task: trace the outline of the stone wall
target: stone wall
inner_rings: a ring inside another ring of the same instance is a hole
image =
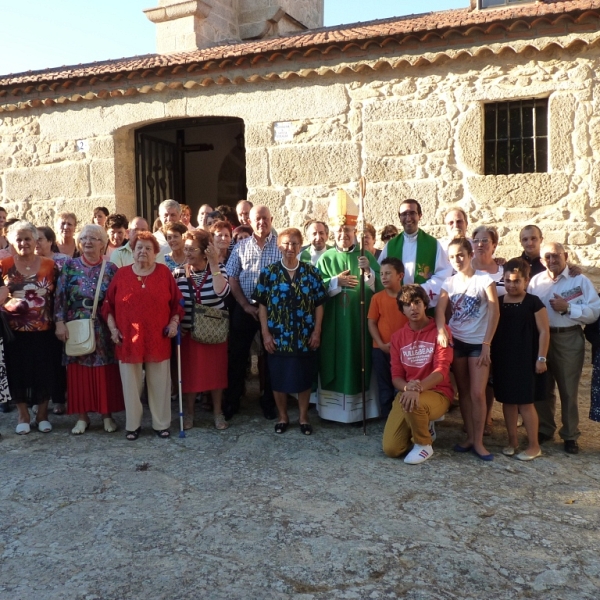
[[[78,104],[60,108],[37,109],[0,117],[0,206],[38,222],[51,221],[56,211],[71,208],[87,219],[93,206],[99,204],[131,214],[135,211],[135,189],[133,139],[135,128],[158,120],[196,116],[231,116],[245,119],[249,199],[271,206],[278,229],[288,224],[299,225],[309,216],[324,216],[328,201],[340,186],[356,198],[358,177],[367,177],[367,218],[379,229],[389,222],[398,225],[397,208],[402,198],[418,198],[424,208],[423,228],[437,235],[443,235],[442,219],[446,207],[457,204],[467,209],[472,226],[482,223],[497,225],[501,239],[497,255],[509,257],[518,254],[518,230],[529,221],[540,225],[547,239],[568,243],[572,256],[598,281],[600,197],[600,89],[593,75],[600,67],[600,50],[590,47],[584,53],[555,49],[547,53],[461,59],[436,65],[379,70],[236,86],[226,85]],[[483,102],[493,100],[525,99],[535,97],[549,97],[550,169],[548,173],[501,176],[483,176]],[[294,139],[283,142],[274,141],[274,123],[290,121]],[[84,141],[82,152],[76,142]]]

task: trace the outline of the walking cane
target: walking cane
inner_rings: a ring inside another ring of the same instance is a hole
[[[179,321],[176,339],[177,351],[178,384],[179,409],[180,429],[179,438],[184,438],[186,437],[184,429],[183,420],[184,413],[183,412],[182,378],[181,359],[181,323]],[[184,308],[184,302],[182,299],[180,302]]]
[[[366,435],[366,350],[365,346],[366,342],[366,316],[365,293],[365,269],[361,270],[360,285],[360,309],[361,331],[361,381],[362,401],[363,423],[363,435]],[[358,230],[360,237],[360,256],[365,257],[364,242],[365,223],[364,208],[364,199],[366,191],[366,179],[362,177],[358,181],[360,196],[358,222]]]

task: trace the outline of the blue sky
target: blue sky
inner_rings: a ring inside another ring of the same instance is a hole
[[[0,0],[0,74],[4,74],[151,53],[155,51],[155,26],[142,14],[142,9],[159,5],[156,0],[22,0],[18,2]],[[414,13],[464,7],[469,4],[469,0],[424,0],[421,4],[410,0],[325,0],[325,25],[332,25],[377,19]]]

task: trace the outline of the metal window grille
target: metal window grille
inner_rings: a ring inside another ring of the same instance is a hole
[[[497,175],[519,173],[548,172],[548,99],[543,99],[527,100],[485,104],[484,159],[484,171],[486,175]]]

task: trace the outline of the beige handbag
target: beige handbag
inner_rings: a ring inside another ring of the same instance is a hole
[[[219,309],[213,307],[203,306],[199,301],[201,290],[210,272],[210,268],[207,264],[206,272],[198,287],[190,275],[189,266],[186,265],[185,270],[191,298],[192,302],[192,319],[191,336],[194,341],[204,344],[220,344],[227,341],[229,332],[229,314],[227,310]]]
[[[96,347],[96,338],[94,329],[94,325],[103,275],[105,270],[106,262],[103,260],[97,284],[93,306],[92,314],[90,319],[81,319],[67,322],[66,325],[68,332],[68,338],[65,345],[65,351],[68,356],[80,356],[90,354],[94,352]]]

